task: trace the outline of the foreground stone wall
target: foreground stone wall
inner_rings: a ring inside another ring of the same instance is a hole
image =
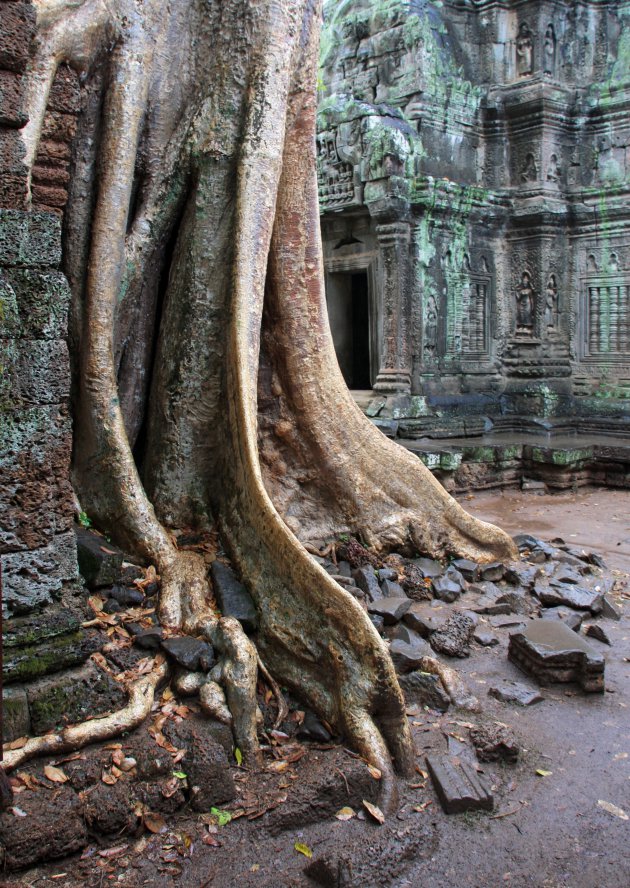
[[[366,409],[391,432],[414,438],[440,428],[461,434],[480,434],[488,429],[521,430],[539,422],[596,431],[628,433],[630,425],[630,3],[601,0],[495,0],[435,2],[417,0],[359,0],[327,4],[322,57],[318,144],[320,201],[329,299],[335,316],[342,317],[348,276],[366,274],[369,289],[370,371],[373,395]],[[352,319],[347,312],[343,334],[333,328],[338,343],[352,340]]]
[[[23,106],[24,75],[35,30],[34,6],[19,0],[2,0],[0,7],[0,511],[0,554],[2,558],[3,612],[5,616],[30,614],[58,600],[77,578],[73,493],[69,480],[72,433],[70,409],[70,370],[67,340],[70,291],[61,270],[61,211],[67,199],[70,147],[79,108],[77,79],[67,70],[61,71],[53,87],[46,117],[44,137],[30,186],[22,159],[24,153],[20,131],[27,121]]]

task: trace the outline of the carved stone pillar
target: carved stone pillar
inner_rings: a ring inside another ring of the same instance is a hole
[[[410,336],[411,330],[409,280],[410,250],[410,225],[405,221],[376,225],[376,233],[380,250],[383,279],[381,308],[382,314],[382,338],[379,369],[373,390],[384,393],[409,393],[411,389],[411,373]]]

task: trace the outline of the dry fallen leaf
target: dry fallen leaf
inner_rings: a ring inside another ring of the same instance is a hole
[[[603,800],[598,800],[597,805],[604,810],[613,815],[627,822],[630,819],[628,815],[624,810],[617,806],[613,804]]]
[[[267,764],[267,770],[277,773],[280,773],[288,769],[289,765],[288,761],[275,761]]]
[[[294,845],[295,850],[307,857],[312,859],[313,854],[312,850],[306,845],[297,841]]]
[[[101,776],[102,782],[108,785],[113,785],[117,783],[118,777],[113,774],[111,770],[107,769],[103,769]]]
[[[19,749],[26,745],[28,741],[29,737],[20,737],[15,740],[10,742],[3,745],[3,750],[14,750]]]
[[[63,770],[59,768],[52,765],[46,765],[44,768],[44,775],[50,780],[55,783],[64,783],[68,781],[68,777]]]
[[[385,820],[385,816],[381,809],[377,806],[371,803],[366,800],[363,800],[363,804],[368,812],[379,824],[383,824]]]
[[[167,825],[163,818],[158,814],[150,812],[145,812],[143,820],[145,826],[151,833],[158,834],[165,832],[167,829]]]
[[[341,821],[347,821],[355,817],[356,817],[356,813],[351,807],[345,806],[340,809],[335,815],[335,818]]]

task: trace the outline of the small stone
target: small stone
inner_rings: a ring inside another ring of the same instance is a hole
[[[583,575],[579,571],[568,565],[564,564],[559,564],[553,572],[552,579],[550,579],[550,585],[565,584],[564,583],[578,585],[583,581]]]
[[[331,574],[331,578],[341,586],[346,589],[356,588],[355,581],[351,578],[347,577],[343,575],[338,575]]]
[[[510,763],[515,763],[519,755],[519,748],[516,740],[510,729],[505,725],[497,723],[474,727],[470,729],[470,736],[476,751],[479,761],[485,762],[504,761]]]
[[[507,682],[503,684],[489,689],[488,695],[493,697],[502,702],[507,703],[511,703],[522,706],[528,706],[540,702],[544,699],[541,694],[537,691],[517,682]]]
[[[492,616],[490,619],[491,627],[498,629],[503,629],[523,626],[525,622],[522,617],[514,616],[502,616]]]
[[[305,737],[316,742],[327,743],[332,739],[332,736],[319,719],[312,711],[306,709],[303,721],[297,734],[298,737]]]
[[[214,665],[215,660],[214,651],[211,645],[204,641],[190,636],[173,636],[162,640],[161,646],[174,661],[179,665],[190,671],[195,672],[200,670],[207,671]]]
[[[464,763],[456,764],[454,760],[450,760],[446,757],[427,756],[426,761],[436,792],[446,814],[462,813],[473,810],[492,810],[494,803],[492,795],[482,782],[472,767]]]
[[[596,590],[589,589],[572,584],[549,586],[538,580],[535,587],[535,593],[542,604],[548,607],[565,606],[578,610],[588,610],[594,614],[601,612],[603,595]]]
[[[143,605],[145,596],[139,589],[120,585],[114,585],[108,593],[108,595],[122,605],[135,606]]]
[[[585,635],[591,637],[608,645],[611,647],[612,643],[603,628],[597,624],[590,624],[586,626]]]
[[[344,560],[339,561],[337,566],[338,574],[343,577],[352,578],[352,569],[350,563]]]
[[[481,581],[486,581],[497,582],[503,578],[506,570],[505,565],[500,562],[495,562],[479,566],[479,577]]]
[[[159,591],[159,584],[155,581],[148,584],[145,588],[144,593],[146,598],[153,598]]]
[[[409,642],[399,638],[395,639],[391,642],[389,650],[391,658],[397,673],[404,674],[416,669],[420,667],[424,658],[432,654],[430,647],[420,636],[414,636]]]
[[[479,565],[477,563],[467,559],[458,559],[452,562],[452,566],[464,577],[464,579],[470,582],[475,582],[478,578]]]
[[[442,712],[446,712],[451,703],[450,698],[444,689],[438,676],[419,670],[415,670],[400,676],[399,683],[408,704],[415,703]]]
[[[531,560],[530,555],[532,552],[537,551],[544,555],[544,561],[548,557],[550,558],[554,555],[555,549],[543,541],[529,534],[518,534],[512,538],[521,553],[526,552],[528,560]]]
[[[602,597],[602,607],[601,616],[616,621],[620,621],[622,616],[622,612],[607,594]]]
[[[239,620],[246,632],[254,632],[258,625],[258,615],[253,601],[245,586],[238,580],[233,570],[227,565],[215,559],[211,566],[211,574],[213,587],[220,611],[225,616],[231,616]]]
[[[383,579],[380,584],[384,598],[403,598],[407,597],[402,587],[396,582],[390,579]]]
[[[506,568],[503,579],[512,585],[521,586],[527,589],[532,587],[541,569],[537,567],[521,562],[512,562],[506,566]]]
[[[368,616],[370,620],[379,633],[382,633],[384,626],[384,621],[383,617],[377,614],[373,614],[369,613]]]
[[[397,597],[395,598],[384,598],[368,604],[368,612],[372,614],[377,614],[383,618],[385,625],[391,625],[401,620],[404,615],[411,605],[410,599]]]
[[[451,579],[446,576],[436,578],[432,582],[433,592],[435,597],[443,601],[450,603],[454,602],[462,593],[462,589],[460,584]]]
[[[358,587],[364,592],[367,597],[368,601],[375,601],[383,597],[374,568],[370,565],[365,565],[354,570],[352,575]]]
[[[441,628],[445,623],[447,618],[446,614],[435,613],[431,613],[427,605],[415,602],[403,616],[403,622],[421,636],[425,638],[429,637],[431,633]]]
[[[391,568],[382,568],[378,570],[378,578],[381,583],[384,581],[391,581],[397,583],[399,577],[397,571]]]
[[[442,628],[430,635],[430,643],[434,650],[447,656],[463,658],[470,655],[470,644],[474,630],[473,620],[468,616],[462,613],[454,613],[447,621]]]
[[[81,527],[75,527],[79,571],[89,589],[112,585],[119,579],[124,559],[123,554],[117,547],[110,543],[102,536],[94,532]]]
[[[474,633],[473,638],[478,644],[484,647],[490,647],[498,645],[499,641],[498,637],[491,632],[480,628],[477,628]]]
[[[496,605],[507,605],[509,609],[507,613],[512,613],[524,615],[528,615],[533,612],[534,606],[530,600],[520,593],[512,591],[501,595],[496,600]]]
[[[421,557],[422,558],[412,559],[412,562],[415,566],[422,574],[425,578],[434,578],[442,575],[445,571],[445,567],[439,562],[432,559]]]
[[[122,605],[116,600],[113,598],[109,598],[104,604],[102,609],[105,613],[110,614],[121,612],[123,609]]]
[[[146,629],[139,624],[126,622],[125,627],[134,637],[134,644],[143,649],[155,651],[160,648],[163,635],[162,629],[158,626],[156,626]]]
[[[542,619],[559,619],[573,631],[579,632],[581,626],[584,618],[584,614],[573,610],[562,607],[542,609],[540,615]]]

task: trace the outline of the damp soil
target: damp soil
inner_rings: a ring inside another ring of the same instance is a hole
[[[585,695],[576,685],[557,685],[542,689],[543,701],[527,708],[505,704],[487,694],[492,686],[510,679],[536,688],[536,684],[507,660],[509,629],[494,629],[500,643],[494,647],[473,646],[470,658],[454,662],[482,707],[478,714],[451,709],[445,713],[410,706],[409,715],[417,753],[417,777],[401,786],[400,810],[380,825],[369,816],[362,800],[374,801],[377,781],[357,758],[337,744],[314,745],[284,772],[257,778],[235,768],[235,777],[268,811],[208,828],[201,815],[186,810],[166,819],[165,832],[96,842],[80,855],[0,880],[5,888],[99,886],[219,886],[344,886],[348,888],[437,888],[446,885],[479,888],[504,886],[548,888],[624,888],[630,884],[630,858],[627,852],[630,823],[600,805],[604,802],[630,814],[630,608],[628,585],[630,569],[630,493],[598,490],[551,496],[526,493],[482,494],[463,500],[474,515],[500,523],[511,532],[530,532],[543,539],[560,538],[602,553],[618,583],[617,603],[626,609],[620,622],[604,621],[612,646],[589,639],[606,657],[606,693]],[[444,815],[426,772],[426,754],[450,754],[473,762],[471,728],[498,723],[509,727],[520,749],[517,763],[480,763],[495,800],[493,812]],[[360,815],[344,822],[334,813],[346,805]]]

